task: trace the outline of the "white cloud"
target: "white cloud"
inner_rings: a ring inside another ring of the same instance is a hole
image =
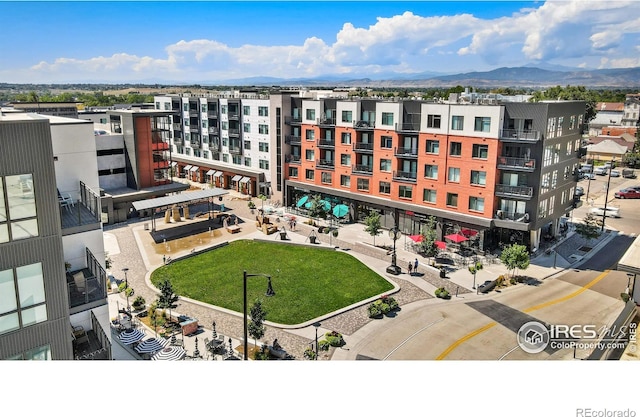
[[[105,57],[101,56],[85,59],[62,57],[50,62],[39,62],[23,73],[31,80],[69,81],[89,79],[111,81],[157,79],[192,81],[212,81],[250,76],[305,77],[327,74],[351,74],[358,76],[392,71],[405,73],[429,71],[451,72],[490,69],[496,66],[515,66],[537,61],[561,64],[579,61],[583,67],[617,67],[640,66],[637,47],[640,28],[640,1],[574,1],[548,1],[537,8],[521,9],[518,13],[493,19],[481,19],[470,14],[424,17],[409,11],[396,16],[380,17],[368,27],[357,27],[347,21],[337,33],[333,44],[316,37],[309,37],[300,45],[275,45],[247,44],[233,47],[216,40],[205,39],[181,40],[165,47],[166,56],[138,56],[124,52]]]

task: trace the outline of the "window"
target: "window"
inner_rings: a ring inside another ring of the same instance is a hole
[[[439,141],[437,140],[427,140],[426,143],[426,152],[432,154],[439,154]]]
[[[474,130],[474,131],[479,132],[490,132],[491,118],[489,117],[475,117]]]
[[[314,180],[314,176],[315,172],[313,169],[309,169],[305,170],[305,178],[308,180]]]
[[[450,156],[459,156],[461,155],[462,147],[462,143],[460,142],[451,142],[450,147]]]
[[[206,119],[202,121],[202,128],[207,129],[208,127],[208,122]]]
[[[391,136],[382,136],[381,139],[381,148],[386,149],[390,149],[392,148],[393,140]]]
[[[359,178],[357,180],[357,190],[360,191],[369,191],[369,179]]]
[[[458,194],[451,193],[447,193],[446,204],[447,206],[456,207],[458,206]]]
[[[316,120],[315,113],[315,109],[307,109],[306,112],[306,120],[310,121],[314,121]]]
[[[391,185],[389,182],[381,181],[379,183],[379,193],[382,194],[390,194],[391,189]]]
[[[556,122],[557,122],[555,117],[553,117],[548,119],[547,136],[549,138],[554,138],[555,136],[556,126]]]
[[[238,165],[240,165],[242,162],[242,157],[239,155],[232,155],[232,163]]]
[[[321,182],[325,184],[331,184],[332,182],[332,176],[330,172],[321,172]]]
[[[251,148],[251,142],[247,140],[245,140],[244,143],[243,148],[244,146],[244,150],[250,150]]]
[[[427,115],[427,127],[430,128],[434,128],[438,129],[441,128],[441,115]]]
[[[229,161],[229,154],[223,153],[222,158],[223,158],[223,162],[228,163]]]
[[[258,109],[258,115],[264,117],[268,117],[268,107],[264,106],[259,106]]]
[[[248,167],[251,167],[251,158],[247,157],[245,157],[244,160],[244,165]]]
[[[47,316],[43,274],[41,262],[11,269],[0,271],[0,334],[6,333],[47,320]]]
[[[395,125],[394,124],[394,114],[389,112],[382,112],[382,125],[391,126]]]
[[[411,199],[412,197],[412,191],[413,187],[411,186],[406,186],[402,185],[400,186],[399,187],[399,198]]]
[[[298,168],[296,167],[289,167],[289,176],[292,177],[298,177]]]
[[[436,204],[436,190],[428,189],[423,189],[423,201],[425,202],[432,203]]]
[[[562,136],[563,132],[563,124],[564,118],[563,116],[559,116],[558,119],[556,132],[556,136],[558,137]]]
[[[305,129],[305,133],[306,139],[311,141],[315,140],[315,131],[310,129],[306,130]]]
[[[221,113],[223,114],[227,114],[228,109],[228,105],[221,105]]]
[[[250,106],[243,106],[243,115],[248,116],[251,114],[250,110]]]
[[[0,177],[0,243],[34,237],[39,235],[38,226],[33,178],[32,174],[19,175]]]
[[[251,131],[251,127],[249,123],[243,123],[243,132],[246,133],[250,133]]]
[[[314,150],[306,150],[305,153],[305,159],[309,161],[314,161]]]
[[[576,117],[575,115],[571,115],[570,118],[569,128],[570,130],[574,130],[576,127]]]
[[[344,144],[348,145],[351,144],[351,133],[346,132],[342,132],[341,137],[341,143]]]
[[[228,138],[222,138],[222,146],[226,146],[224,147],[228,146]]]
[[[262,152],[269,152],[269,143],[265,142],[259,142],[259,151]]]
[[[482,171],[476,171],[472,170],[471,173],[471,184],[476,185],[482,185],[482,186],[486,185],[486,172]]]
[[[228,130],[228,127],[229,125],[227,121],[222,121],[221,124],[221,129],[224,130]]]
[[[188,103],[183,103],[183,111],[187,112],[189,109],[189,107]]]
[[[259,124],[258,126],[260,135],[261,134],[268,134],[269,132],[269,126],[265,124]]]
[[[342,111],[342,122],[352,122],[352,111],[348,111],[344,110],[346,111]]]
[[[259,161],[259,168],[262,169],[266,170],[269,169],[269,160],[262,159],[260,160]]]
[[[341,165],[346,166],[351,166],[351,155],[349,154],[341,154]]]
[[[470,197],[469,200],[469,210],[473,211],[484,212],[484,198],[476,197]]]
[[[486,159],[488,158],[488,145],[474,144],[472,148],[472,156],[473,158]]]
[[[448,180],[451,182],[460,182],[460,168],[450,167],[449,166],[448,175]]]
[[[425,165],[425,169],[424,174],[425,178],[433,179],[437,180],[438,178],[438,166],[436,165]]]
[[[391,160],[387,159],[381,159],[380,162],[380,171],[387,172],[391,172],[392,169],[391,164]]]
[[[454,130],[463,130],[464,118],[464,116],[452,116],[452,122],[451,129]]]
[[[209,110],[208,109],[207,103],[203,103],[201,106],[201,110],[204,114],[205,113]],[[170,109],[165,109],[168,110]]]
[[[344,187],[350,187],[350,176],[346,175],[341,175],[340,180],[340,185]]]
[[[573,143],[574,142],[571,141],[567,142],[566,153],[567,156],[570,156],[573,152]]]

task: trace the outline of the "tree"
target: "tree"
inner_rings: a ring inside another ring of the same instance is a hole
[[[266,317],[267,313],[262,307],[262,303],[258,298],[250,309],[250,314],[251,320],[248,324],[247,328],[248,332],[254,339],[254,346],[257,347],[257,340],[263,337],[266,331],[266,328],[263,323]],[[249,352],[244,352],[245,356]]]
[[[369,215],[364,220],[366,227],[364,230],[374,238],[373,242],[375,247],[375,237],[382,233],[380,217],[380,213],[371,209]]]
[[[419,245],[420,252],[422,252],[425,256],[430,257],[434,257],[438,255],[439,250],[435,243],[437,235],[436,230],[436,218],[433,216],[429,216],[427,220],[427,224],[422,227],[421,232],[422,239]]]
[[[592,239],[596,238],[600,235],[602,224],[602,219],[598,218],[592,213],[588,213],[583,220],[583,223],[576,223],[575,227],[575,231],[582,237],[588,241]]]
[[[322,199],[321,195],[317,194],[311,197],[310,205],[309,210],[309,216],[313,218],[319,217],[326,218],[326,212],[324,209],[325,203]]]
[[[169,320],[171,320],[171,309],[176,308],[179,297],[176,293],[175,295],[171,282],[167,279],[165,279],[159,283],[158,287],[161,293],[158,298],[157,302],[157,306],[162,309],[169,309]]]
[[[512,276],[514,276],[517,269],[524,270],[528,268],[530,262],[530,258],[529,253],[525,245],[514,244],[505,247],[500,255],[500,259],[507,269],[509,271],[513,271]]]
[[[586,124],[590,121],[595,118],[597,111],[596,106],[599,96],[593,92],[587,89],[583,86],[572,86],[568,85],[564,88],[558,86],[549,88],[544,91],[535,91],[530,101],[537,102],[544,100],[582,100],[586,101],[585,119],[584,122]]]

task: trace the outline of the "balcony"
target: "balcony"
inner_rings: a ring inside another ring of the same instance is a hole
[[[540,131],[534,130],[503,129],[500,133],[500,140],[508,142],[523,143],[521,142],[532,143],[538,142],[541,138],[541,134]]]
[[[394,171],[393,174],[393,180],[399,181],[410,182],[416,182],[417,180],[417,172],[411,171]]]
[[[239,136],[239,129],[233,128],[235,129],[230,128],[229,130],[228,128],[228,132],[230,136]]]
[[[290,154],[285,156],[285,161],[286,163],[299,164],[301,163],[301,156],[299,155],[292,155]]]
[[[301,143],[301,136],[287,135],[285,137],[285,144],[296,145],[300,145]]]
[[[417,147],[400,147],[398,148],[394,148],[394,154],[396,157],[411,158],[417,158],[418,154],[418,152]]]
[[[107,275],[105,270],[96,259],[89,249],[85,248],[86,267],[73,271],[67,272],[66,276],[68,288],[70,313],[73,314],[86,309],[106,304],[107,300],[106,287]]]
[[[412,123],[402,122],[404,123],[399,123],[396,127],[398,128],[395,130],[402,132],[418,132],[420,129],[420,124],[418,123]]]
[[[217,127],[209,127],[208,129],[208,133],[212,135],[218,135],[219,133],[219,131]]]
[[[191,141],[190,144],[191,147],[194,148],[200,149],[201,147],[201,143],[198,141]]]
[[[363,153],[373,153],[373,143],[369,143],[357,142],[353,144],[353,151]]]
[[[353,127],[357,130],[363,130],[365,131],[374,130],[375,126],[375,121],[370,121],[358,120],[353,123]]]
[[[182,124],[180,123],[173,123],[173,130],[177,131],[181,131],[182,129]]]
[[[218,118],[218,114],[217,111],[208,111],[207,114],[208,118],[212,118],[216,119]]]
[[[329,147],[333,148],[334,146],[335,148],[335,141],[332,139],[319,139],[317,143],[318,147],[324,148]]]
[[[536,164],[534,159],[530,159],[511,157],[507,157],[503,156],[498,158],[498,169],[504,169],[520,171],[531,172],[535,171]]]
[[[525,186],[514,186],[510,185],[498,184],[495,189],[495,195],[502,197],[512,197],[526,199],[531,199],[533,195],[533,187]]]
[[[496,210],[496,219],[527,223],[530,221],[530,215],[526,212],[511,212],[500,210]]]
[[[316,163],[316,168],[319,169],[329,169],[333,170],[335,165],[335,162],[332,160],[318,160]]]
[[[333,118],[322,118],[317,120],[318,124],[322,127],[334,127],[335,125],[335,119]]]
[[[234,112],[234,113],[229,112],[228,115],[228,120],[239,120],[239,113]]]
[[[80,182],[80,199],[76,201],[62,203],[60,209],[62,235],[64,236],[99,229],[101,224],[101,206],[99,194],[95,193],[82,182]]]
[[[229,153],[236,155],[242,155],[242,147],[238,146],[231,146],[230,144],[229,149]]]
[[[576,156],[577,158],[581,158],[587,155],[587,148],[585,147],[579,147],[577,151],[576,152]]]
[[[191,132],[197,131],[196,132],[200,131],[200,125],[198,124],[190,124],[189,127]]]
[[[302,117],[300,116],[285,116],[285,124],[290,125],[298,125],[302,123]]]
[[[199,117],[199,113],[198,109],[190,108],[189,111],[189,116],[192,117]]]
[[[362,165],[356,164],[356,165],[352,167],[352,174],[363,175],[372,175],[373,171],[373,167],[370,165]]]

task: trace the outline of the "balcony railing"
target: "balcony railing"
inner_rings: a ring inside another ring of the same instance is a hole
[[[317,143],[318,146],[321,147],[334,147],[335,145],[335,141],[332,139],[328,139],[324,138],[326,139],[319,139]]]
[[[199,112],[198,109],[189,108],[189,116],[192,117],[197,117],[199,116]]]
[[[173,123],[173,130],[181,131],[182,129],[182,124],[180,123]]]
[[[229,136],[230,135],[239,136],[239,129],[230,129],[232,128],[228,129]]]
[[[319,118],[318,120],[317,118],[317,123],[321,126],[335,126],[335,119],[331,118]]]
[[[208,133],[211,134],[216,135],[220,132],[219,131],[217,127],[209,127],[208,129]]]
[[[418,123],[399,123],[396,130],[400,131],[409,132],[416,132],[420,130],[420,124]]]
[[[418,152],[417,147],[399,147],[394,149],[394,152],[395,156],[406,157],[414,157],[414,158],[418,156]]]
[[[370,165],[366,165],[356,164],[356,165],[352,167],[352,173],[354,174],[358,174],[363,175],[361,174],[368,175],[372,175],[373,171],[373,167]]]
[[[335,163],[333,160],[318,160],[316,164],[316,168],[325,169],[334,169]]]
[[[373,150],[373,143],[367,143],[357,142],[353,144],[353,150],[359,152],[372,152]]]
[[[286,163],[300,164],[301,160],[301,156],[299,155],[286,155],[285,160]]]
[[[239,114],[237,113],[228,113],[228,119],[231,120],[238,120],[239,118]]]
[[[541,136],[540,131],[534,130],[503,129],[500,135],[500,139],[504,141],[527,142],[536,142],[540,140]]]
[[[217,118],[218,116],[218,115],[217,111],[208,111],[207,114],[208,117],[211,118]]]
[[[71,202],[65,201],[60,208],[62,234],[67,235],[92,230],[99,229],[101,222],[101,209],[100,196],[88,187],[81,181],[80,186],[79,200]]]
[[[507,157],[503,156],[498,158],[498,169],[511,169],[527,171],[531,172],[535,170],[536,165],[535,160],[531,159],[520,158],[512,157]]]
[[[354,121],[353,126],[355,129],[360,130],[373,130],[375,127],[375,121],[371,121],[357,120],[359,121]]]
[[[285,137],[285,144],[298,144],[298,146],[301,142],[301,136],[287,135]]]
[[[285,116],[285,124],[300,124],[302,121],[302,117],[300,116]]]
[[[417,172],[411,171],[394,171],[393,174],[393,178],[394,180],[416,182],[417,178]]]
[[[242,148],[238,146],[229,146],[229,151],[231,154],[240,155],[242,154]]]
[[[502,220],[507,220],[520,222],[527,223],[530,221],[529,214],[526,212],[511,212],[500,210],[496,210],[496,218]]]
[[[495,195],[499,196],[514,197],[518,197],[530,199],[533,195],[533,187],[525,186],[514,186],[510,185],[498,184],[495,189]]]
[[[200,131],[200,125],[198,124],[191,124],[189,125],[190,131],[194,132],[192,131]]]
[[[85,304],[94,303],[101,305],[106,304],[107,300],[106,287],[107,273],[88,248],[85,249],[86,267],[80,269],[72,272],[67,272],[67,279],[70,307],[73,309]],[[75,309],[81,311],[83,309]]]

